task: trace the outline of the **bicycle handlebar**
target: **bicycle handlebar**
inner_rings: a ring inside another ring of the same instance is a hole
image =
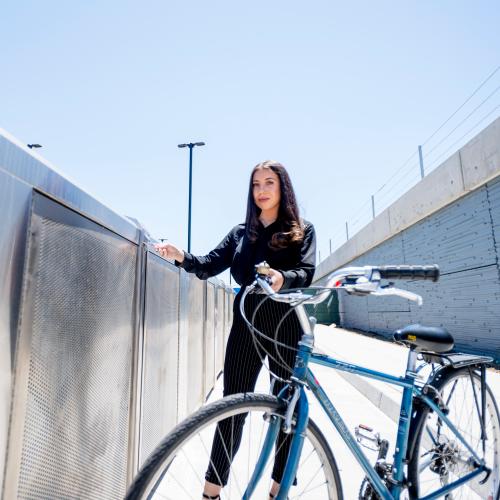
[[[438,281],[440,275],[440,271],[438,265],[430,265],[424,266],[418,265],[414,266],[404,265],[386,265],[372,268],[380,273],[380,277],[384,279],[418,280],[430,280],[434,282]]]
[[[388,265],[386,266],[375,266],[353,267],[343,268],[336,271],[329,275],[327,285],[328,288],[335,287],[338,282],[348,278],[356,278],[363,277],[369,281],[376,281],[382,279],[420,280],[428,280],[437,281],[439,278],[439,266],[435,265],[428,265],[424,266],[420,265]]]
[[[260,286],[261,290],[278,302],[317,304],[326,299],[332,289],[345,289],[349,294],[364,295],[372,294],[376,296],[389,295],[399,296],[406,299],[416,301],[419,305],[423,302],[421,296],[409,291],[395,288],[391,284],[382,287],[380,283],[382,279],[418,280],[430,280],[436,282],[439,278],[439,267],[435,265],[413,265],[400,265],[349,267],[340,269],[329,275],[326,286],[313,296],[307,295],[299,291],[279,293],[273,291],[267,279],[267,270],[269,266],[265,263],[256,266],[257,274],[255,285]]]

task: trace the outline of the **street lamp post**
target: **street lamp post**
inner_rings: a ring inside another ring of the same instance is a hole
[[[203,146],[206,144],[203,142],[197,142],[195,143],[179,144],[178,147],[181,148],[189,147],[189,198],[188,205],[189,203],[188,210],[188,243],[187,250],[190,254],[191,250],[191,223],[192,201],[192,162],[193,148],[197,146]]]

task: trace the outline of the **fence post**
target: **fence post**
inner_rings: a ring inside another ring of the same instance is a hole
[[[424,167],[422,150],[422,146],[420,144],[418,147],[419,158],[420,166],[421,179],[423,179],[425,174],[424,173]]]

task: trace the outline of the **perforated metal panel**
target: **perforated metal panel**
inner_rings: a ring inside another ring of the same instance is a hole
[[[181,270],[179,274],[179,303],[178,326],[178,370],[177,374],[178,378],[177,389],[178,393],[177,402],[177,421],[181,421],[188,416],[189,370],[189,294],[190,282],[193,276]]]
[[[86,498],[99,499],[116,498],[124,495],[126,483],[128,433],[136,255],[136,246],[77,214],[36,193],[34,197],[28,265],[25,274],[21,315],[20,335],[16,363],[16,382],[4,498]]]
[[[205,338],[204,336],[205,342],[205,395],[213,388],[215,381],[215,300],[215,288],[212,282],[207,282],[206,297]]]
[[[177,418],[178,354],[179,270],[166,261],[148,252],[146,286],[146,308],[144,338],[143,365],[143,383],[140,452],[140,462],[143,462],[158,443],[175,424]]]
[[[202,404],[204,399],[203,390],[203,335],[205,304],[205,289],[206,283],[194,277],[190,277],[188,297],[188,329],[187,333],[188,339],[188,391],[188,413],[192,412]]]

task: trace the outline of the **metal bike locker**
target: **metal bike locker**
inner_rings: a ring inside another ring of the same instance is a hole
[[[132,410],[131,404],[134,338],[136,319],[134,304],[137,291],[138,246],[132,242],[77,212],[37,192],[33,192],[19,315],[18,334],[14,363],[14,387],[8,440],[4,498],[115,498],[124,494],[126,485]]]
[[[206,286],[206,311],[205,320],[204,341],[205,369],[204,392],[206,397],[208,395],[214,386],[215,382],[215,284],[209,279]]]
[[[0,325],[0,496],[4,499],[33,497],[96,498],[103,499],[120,497],[148,451],[177,418],[201,405],[215,380],[214,282],[211,286],[211,305],[207,321],[205,284],[147,250],[149,237],[138,221],[119,215],[68,180],[23,144],[0,129]],[[175,334],[166,336],[166,346],[161,340],[165,330]],[[200,380],[201,397],[197,397],[196,380]],[[179,280],[176,294],[174,276]],[[194,311],[201,319],[201,329]]]
[[[146,272],[146,284],[143,353],[142,384],[142,408],[140,422],[140,463],[142,464],[151,452],[170,429],[174,427],[177,421],[178,379],[179,323],[179,269],[172,264],[153,253],[147,251]]]

